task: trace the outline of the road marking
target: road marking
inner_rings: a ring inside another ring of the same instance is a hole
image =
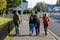
[[[51,37],[55,39],[53,40],[60,40],[60,38],[58,36],[48,29],[48,31],[49,35],[53,35]]]

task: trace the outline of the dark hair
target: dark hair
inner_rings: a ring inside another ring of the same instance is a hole
[[[31,14],[32,18],[34,15]]]
[[[13,14],[16,14],[17,10],[15,10],[14,9]]]
[[[16,10],[13,10],[13,14],[17,13],[16,12]]]
[[[36,14],[38,14],[36,10],[35,13]]]

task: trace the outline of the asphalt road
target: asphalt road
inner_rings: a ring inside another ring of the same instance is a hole
[[[50,17],[55,19],[60,20],[60,15],[50,15]]]
[[[59,37],[60,37],[60,16],[58,15],[59,16],[56,15],[52,15],[54,16],[49,16],[51,17],[51,21],[49,25],[49,29]]]

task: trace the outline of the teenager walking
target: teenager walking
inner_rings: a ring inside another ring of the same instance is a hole
[[[48,14],[44,14],[42,18],[43,20],[44,29],[45,33],[45,36],[47,36],[47,29],[50,22],[50,18],[49,18]]]
[[[15,26],[16,34],[17,35],[19,35],[19,23],[20,25],[19,15],[17,10],[14,11],[13,20]]]
[[[32,13],[29,19],[29,31],[30,31],[29,35],[33,35],[34,29],[34,18],[33,20],[34,16]]]
[[[38,14],[39,13],[35,12],[34,19],[35,27],[36,35],[39,35],[40,31],[40,21],[38,15]]]

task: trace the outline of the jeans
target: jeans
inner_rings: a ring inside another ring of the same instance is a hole
[[[32,34],[34,31],[34,24],[29,24],[29,30]]]
[[[15,26],[16,34],[19,34],[19,24],[17,23],[15,23]]]
[[[36,24],[38,25],[35,27],[36,34],[40,33],[40,24]]]

